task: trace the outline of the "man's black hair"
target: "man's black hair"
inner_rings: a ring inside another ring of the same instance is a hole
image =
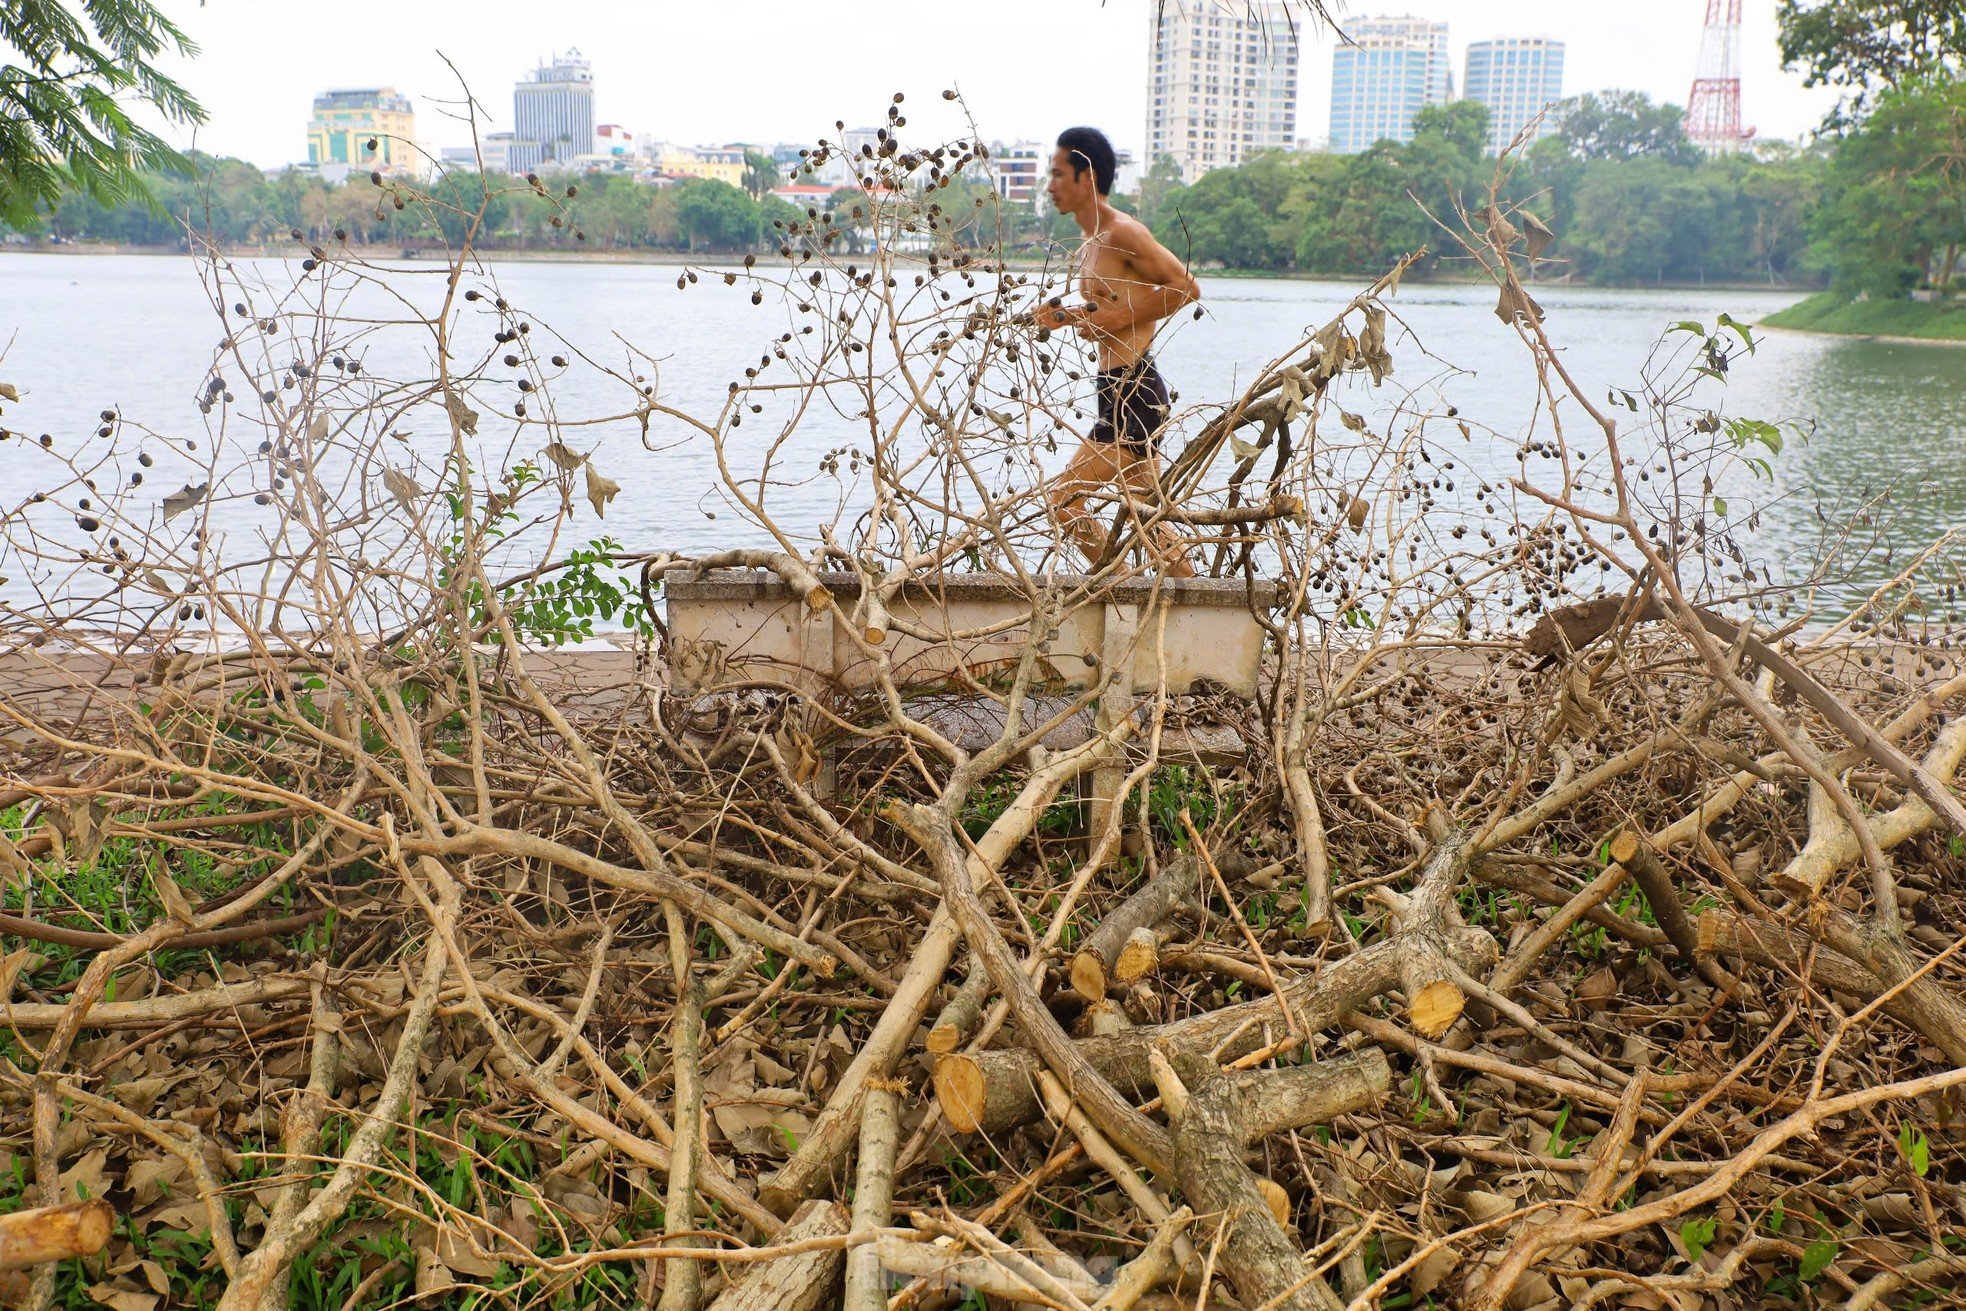
[[[1062,131],[1055,145],[1066,150],[1074,166],[1074,177],[1081,175],[1086,167],[1092,168],[1097,191],[1102,196],[1111,194],[1116,172],[1116,153],[1108,138],[1098,129],[1086,126],[1075,126]]]

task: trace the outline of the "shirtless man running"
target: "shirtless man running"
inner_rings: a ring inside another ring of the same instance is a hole
[[[1149,353],[1159,322],[1200,299],[1200,288],[1181,262],[1136,219],[1116,209],[1108,200],[1116,168],[1115,150],[1101,131],[1076,126],[1061,133],[1050,166],[1048,196],[1058,210],[1073,216],[1085,237],[1079,253],[1080,289],[1087,302],[1081,306],[1043,306],[1034,317],[1041,328],[1074,330],[1097,345],[1099,356],[1096,423],[1048,494],[1065,532],[1089,560],[1096,560],[1106,547],[1106,536],[1085,504],[1088,495],[1119,492],[1152,493],[1159,483],[1158,440],[1169,413],[1170,394]],[[1194,569],[1165,524],[1154,533],[1153,548],[1166,577],[1192,577]]]

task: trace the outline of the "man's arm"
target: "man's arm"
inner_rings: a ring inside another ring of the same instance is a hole
[[[1141,224],[1133,223],[1120,228],[1107,239],[1126,259],[1129,273],[1113,303],[1097,307],[1083,316],[1082,323],[1096,332],[1119,333],[1142,323],[1159,321],[1200,300],[1199,285],[1182,263]]]

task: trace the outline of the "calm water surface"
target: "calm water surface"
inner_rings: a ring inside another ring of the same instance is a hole
[[[1726,413],[1801,424],[1814,435],[1788,444],[1766,482],[1725,461],[1716,478],[1750,551],[1798,577],[1822,548],[1823,523],[1870,503],[1874,549],[1850,564],[1856,585],[1888,576],[1916,548],[1959,526],[1966,513],[1966,350],[1769,333],[1735,364],[1724,392],[1707,386],[1697,399]],[[106,408],[148,426],[158,437],[120,436],[102,468],[122,480],[135,467],[133,444],[166,455],[144,487],[160,496],[197,476],[161,438],[211,440],[197,403],[224,330],[190,259],[158,256],[29,255],[0,253],[0,379],[22,390],[0,423],[31,434],[50,433],[64,451],[88,446]],[[643,371],[627,345],[658,361],[661,400],[685,410],[712,416],[728,385],[796,318],[774,299],[761,307],[713,280],[679,293],[674,266],[506,262],[493,269],[499,291],[537,323],[533,345],[547,355],[554,334],[606,366]],[[1525,350],[1493,314],[1494,292],[1475,287],[1406,285],[1394,297],[1396,378],[1381,390],[1349,379],[1335,395],[1383,434],[1414,412],[1454,407],[1479,430],[1458,457],[1482,479],[1514,477],[1518,442],[1546,425]],[[726,501],[708,445],[679,424],[656,424],[646,445],[634,424],[574,427],[567,439],[623,486],[604,527],[631,548],[711,549],[763,540]],[[1357,292],[1352,283],[1214,278],[1203,280],[1207,316],[1166,333],[1157,354],[1183,406],[1221,404]],[[1568,365],[1594,398],[1639,384],[1662,334],[1677,320],[1756,319],[1797,299],[1783,290],[1627,291],[1553,287],[1537,289]],[[780,459],[792,482],[772,491],[774,518],[806,535],[854,504],[856,488],[811,472],[827,448],[865,438],[866,424],[836,413],[813,413]],[[577,370],[553,391],[560,418],[573,422],[627,409],[626,388],[592,370]],[[12,513],[53,474],[40,450],[13,440],[0,445],[0,512]],[[406,304],[433,304],[441,288],[433,266],[408,267],[393,289],[398,305],[370,290],[349,295],[346,312],[400,319]],[[371,374],[429,376],[428,346],[401,332],[368,345]],[[31,580],[49,569],[24,555],[0,543],[0,600],[31,607]],[[214,524],[231,535],[264,531],[265,512],[243,497],[214,507]],[[440,457],[445,438],[431,411],[405,421],[406,449]],[[239,263],[247,276],[289,289],[298,270],[273,260]],[[1565,431],[1580,450],[1594,446],[1588,426],[1571,413]],[[74,536],[69,516],[43,516],[52,542]],[[543,440],[534,429],[516,438],[511,454],[531,455]],[[1743,506],[1760,506],[1758,526],[1748,530]]]

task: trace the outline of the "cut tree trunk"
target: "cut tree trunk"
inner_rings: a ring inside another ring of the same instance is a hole
[[[1090,1002],[1105,998],[1110,981],[1129,982],[1152,969],[1159,942],[1151,931],[1183,900],[1193,895],[1197,886],[1198,864],[1184,852],[1108,914],[1074,955],[1069,973],[1073,989]],[[1122,976],[1116,973],[1122,965],[1128,972]]]
[[[0,1271],[20,1270],[45,1263],[96,1254],[106,1245],[116,1214],[108,1203],[99,1199],[17,1211],[0,1217]]]
[[[819,1311],[839,1305],[844,1252],[839,1246],[786,1255],[754,1266],[710,1305],[709,1311]],[[801,1205],[773,1241],[784,1245],[803,1239],[845,1235],[848,1231],[848,1215],[844,1207],[832,1201],[814,1200]]]

